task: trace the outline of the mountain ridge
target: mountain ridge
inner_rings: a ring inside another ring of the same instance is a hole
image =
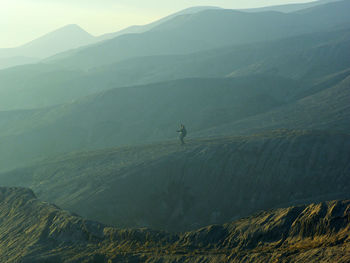
[[[342,1],[340,0],[315,0],[317,1],[313,1],[305,3],[288,4],[284,5],[280,5],[263,7],[259,8],[241,9],[241,11],[250,12],[273,11],[282,12],[288,13],[291,12],[296,12],[304,9],[311,8],[315,6],[326,4],[338,1]]]
[[[124,35],[87,49],[82,49],[77,52],[64,53],[46,60],[47,63],[64,63],[67,67],[88,69],[124,60],[131,57],[170,54],[183,54],[235,44],[246,44],[260,41],[278,39],[332,28],[340,23],[347,25],[350,23],[346,14],[349,4],[348,0],[334,3],[320,6],[313,12],[309,12],[306,14],[285,14],[276,12],[246,13],[233,10],[206,10],[196,14],[177,17],[160,25],[148,32],[138,34]],[[164,28],[164,24],[170,25],[173,20],[171,30],[158,30]],[[325,12],[328,16],[327,23],[323,19]],[[187,16],[187,23],[183,21],[178,21]],[[243,32],[240,24],[245,24],[245,29]],[[114,53],[110,52],[114,49]]]
[[[190,14],[196,13],[208,9],[220,9],[219,7],[209,6],[199,6],[195,7],[190,7],[160,19],[148,24],[144,25],[135,25],[131,26],[119,31],[111,33],[109,33],[99,36],[98,37],[99,40],[106,40],[111,39],[117,37],[121,35],[128,34],[143,33],[150,30],[155,27],[162,23],[175,17],[179,15]]]
[[[9,263],[20,262],[28,263],[33,262],[84,262],[88,263],[111,262],[128,262],[132,261],[153,263],[161,261],[166,263],[180,260],[185,263],[201,261],[238,263],[239,262],[263,262],[270,261],[319,262],[321,256],[323,260],[337,260],[337,262],[346,262],[350,258],[349,245],[349,213],[350,201],[334,201],[275,210],[260,213],[234,222],[221,225],[213,225],[191,232],[174,234],[146,229],[117,229],[95,222],[87,220],[60,209],[56,206],[39,201],[31,190],[19,188],[1,188],[0,190],[0,241],[0,259]]]

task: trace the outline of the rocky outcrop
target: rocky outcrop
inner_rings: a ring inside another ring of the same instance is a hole
[[[120,227],[147,227],[172,231],[183,231],[192,230],[210,224],[224,223],[243,217],[261,210],[329,200],[350,198],[350,135],[303,131],[275,131],[268,133],[252,136],[190,141],[183,147],[177,143],[166,143],[146,146],[121,148],[95,152],[79,153],[49,161],[33,167],[18,170],[5,174],[0,177],[2,183],[6,185],[26,186],[32,188],[41,199],[56,203],[62,207],[91,219]]]
[[[39,201],[31,190],[23,188],[0,188],[0,262],[7,262],[105,262],[106,257],[99,252],[104,241],[108,245],[133,247],[133,249],[149,244],[155,243],[160,244],[175,240],[172,235],[160,232],[141,230],[120,230],[111,228],[96,222],[85,220],[78,216],[62,210],[55,205]]]
[[[173,234],[145,229],[117,229],[95,222],[87,220],[60,209],[57,206],[39,201],[31,190],[20,188],[0,188],[0,261],[9,263],[26,262],[106,262],[110,263],[121,262],[185,262],[209,262],[213,263],[228,262],[349,262],[350,258],[350,201],[334,201],[279,209],[260,213],[256,215],[223,225],[214,225],[190,232]]]

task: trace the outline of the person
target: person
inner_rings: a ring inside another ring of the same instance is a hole
[[[186,137],[187,133],[187,131],[184,125],[182,123],[179,130],[176,131],[179,132],[179,138],[181,142],[182,146],[183,145],[185,144],[184,139]]]

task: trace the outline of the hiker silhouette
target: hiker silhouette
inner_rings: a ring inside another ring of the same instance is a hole
[[[184,139],[186,137],[187,133],[187,131],[184,125],[182,124],[180,125],[180,129],[176,131],[179,133],[179,138],[181,142],[182,146],[183,145],[185,144]]]

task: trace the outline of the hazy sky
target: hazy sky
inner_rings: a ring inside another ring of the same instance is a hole
[[[104,33],[117,31],[130,25],[139,24],[145,24],[185,8],[193,6],[219,6],[225,8],[246,8],[280,4],[308,2],[312,0],[0,0],[0,48],[18,46],[49,32],[68,24],[77,24],[93,35],[99,35]]]

